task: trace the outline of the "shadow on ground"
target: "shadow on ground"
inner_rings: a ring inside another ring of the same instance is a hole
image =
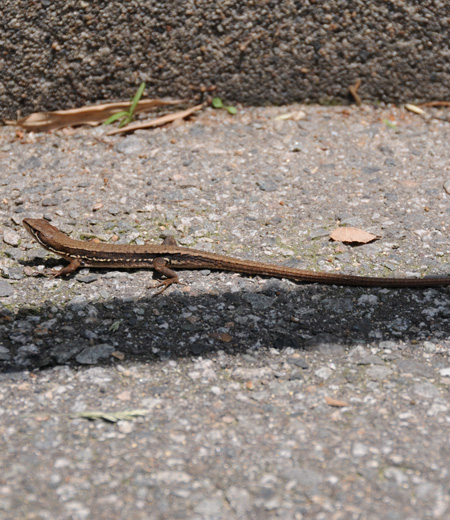
[[[154,298],[150,296],[142,299],[127,298],[91,302],[84,296],[77,296],[68,304],[60,307],[51,301],[45,301],[39,306],[22,308],[16,314],[4,308],[0,309],[0,327],[3,344],[10,352],[2,355],[0,370],[6,372],[41,369],[57,365],[85,366],[90,365],[106,365],[132,360],[154,363],[172,358],[206,356],[220,350],[235,354],[267,348],[283,349],[287,348],[311,350],[321,347],[331,349],[337,345],[348,347],[360,343],[365,344],[391,340],[414,344],[428,339],[439,341],[447,338],[450,331],[450,299],[448,288],[391,290],[312,285],[286,285],[280,280],[268,280],[259,292],[244,290],[222,293],[197,295],[176,289]]]

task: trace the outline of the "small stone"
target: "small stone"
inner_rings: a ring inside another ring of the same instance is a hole
[[[114,206],[112,208],[111,206],[108,210],[109,213],[114,216],[120,213],[120,209],[118,207]]]
[[[239,517],[245,517],[247,513],[251,511],[252,507],[250,501],[250,496],[249,492],[245,489],[240,487],[235,486],[231,486],[225,493],[226,498],[232,508]]]
[[[368,350],[363,347],[359,345],[355,347],[349,352],[348,357],[349,361],[354,362],[352,363],[357,363],[361,360],[369,355]]]
[[[276,183],[272,181],[268,180],[269,181],[257,181],[257,185],[260,189],[262,191],[272,192],[277,190],[278,187]]]
[[[303,359],[302,358],[290,357],[288,359],[287,357],[287,362],[296,366],[303,369],[308,369],[309,367],[308,363]]]
[[[315,372],[315,375],[320,378],[325,380],[329,378],[331,375],[333,371],[328,367],[322,367]]]
[[[414,360],[408,359],[404,359],[397,362],[397,366],[398,370],[402,373],[407,373],[420,376],[427,377],[432,377],[434,374],[434,370],[429,366],[424,363]]]
[[[289,375],[289,380],[292,381],[300,381],[304,380],[304,377],[302,373],[300,372],[294,372]]]
[[[429,341],[424,341],[423,346],[424,351],[427,353],[431,354],[436,352],[436,345],[433,343]]]
[[[51,358],[58,364],[64,364],[68,362],[68,361],[82,350],[82,346],[75,344],[66,344],[62,346],[57,346],[53,347],[50,351]]]
[[[20,241],[20,235],[11,229],[9,228],[4,228],[3,235],[3,241],[7,244],[12,246],[16,246],[19,245]]]
[[[81,364],[94,364],[98,363],[101,359],[108,359],[114,351],[114,346],[107,344],[101,344],[96,346],[84,348],[76,357],[76,361]]]
[[[396,484],[399,485],[405,484],[408,480],[408,478],[405,474],[400,468],[390,467],[385,470],[384,474],[386,478],[393,480],[395,480]]]
[[[366,375],[371,379],[377,381],[385,379],[388,376],[392,373],[391,369],[385,366],[370,366],[366,371]]]
[[[130,390],[125,390],[121,392],[116,396],[118,400],[123,401],[129,401],[131,398],[131,394]]]
[[[118,421],[117,426],[120,432],[126,434],[127,434],[131,433],[134,429],[134,424],[130,421]]]
[[[34,169],[41,167],[41,161],[39,157],[35,156],[31,156],[28,158],[19,165],[18,169],[21,171],[29,170]]]
[[[366,445],[359,442],[355,442],[352,447],[352,455],[355,457],[362,457],[366,455],[367,455],[368,451],[369,451],[367,446]]]
[[[53,206],[57,206],[60,202],[58,198],[56,197],[48,197],[42,200],[42,206],[47,207]]]
[[[449,179],[445,181],[443,185],[445,191],[449,194],[450,194],[450,179]]]
[[[30,359],[39,354],[39,348],[34,344],[33,343],[20,347],[17,352],[16,360],[17,364],[26,365],[30,364]]]
[[[321,228],[314,230],[309,234],[309,239],[312,240],[317,238],[328,237],[330,233],[328,230]]]
[[[378,304],[379,300],[377,296],[372,294],[365,294],[367,295],[363,295],[358,299],[357,304],[363,306],[363,305],[370,306],[374,306]]]
[[[83,283],[91,283],[98,280],[98,275],[89,273],[90,274],[84,275],[80,275],[76,276],[76,280]]]
[[[393,341],[389,340],[385,341],[381,341],[379,344],[379,348],[382,349],[386,349],[393,350],[397,348],[397,343]]]
[[[397,332],[406,332],[411,326],[411,321],[405,318],[397,318],[388,323],[388,324],[390,328]]]
[[[118,152],[129,155],[134,154],[139,154],[142,150],[142,141],[138,138],[134,136],[127,136],[116,145],[115,147]]]
[[[270,297],[260,293],[245,293],[243,296],[243,300],[250,304],[254,310],[259,311],[269,309],[273,307],[275,301],[275,297]]]
[[[357,360],[357,365],[384,365],[384,361],[381,358],[376,355],[367,355],[363,357],[358,361]]]
[[[194,507],[194,511],[198,514],[203,518],[217,518],[222,517],[223,509],[223,503],[221,498],[204,498]]]
[[[439,370],[441,376],[446,377],[450,376],[450,367],[446,367]]]
[[[13,292],[13,288],[12,287],[8,282],[4,280],[0,280],[0,297],[6,297],[10,296]]]
[[[437,402],[434,402],[427,410],[427,416],[429,417],[433,417],[441,413],[447,413],[449,408],[446,404]]]
[[[8,269],[4,269],[4,273],[7,278],[11,280],[20,280],[24,278],[25,276],[24,270],[25,268],[17,266],[18,267],[13,267]]]
[[[3,346],[0,346],[0,360],[4,361],[8,361],[11,357],[11,355],[9,351],[10,350]]]
[[[419,383],[415,384],[413,388],[413,392],[418,396],[427,399],[435,398],[441,396],[439,391],[433,384],[426,382],[422,382],[424,383]]]

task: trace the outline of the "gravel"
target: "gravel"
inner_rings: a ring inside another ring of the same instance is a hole
[[[440,121],[426,121],[392,106],[356,109],[304,106],[305,118],[299,121],[274,119],[299,107],[241,109],[235,118],[222,111],[205,110],[192,121],[104,143],[103,129],[79,128],[72,136],[62,132],[17,137],[13,128],[0,128],[1,197],[0,214],[0,393],[1,439],[0,518],[114,519],[174,519],[429,518],[444,519],[449,517],[450,307],[448,288],[416,290],[323,286],[204,270],[179,272],[187,286],[175,286],[155,298],[151,271],[108,271],[84,269],[66,278],[48,279],[43,271],[66,263],[41,249],[21,227],[23,217],[45,217],[73,237],[130,243],[158,242],[171,233],[184,245],[241,257],[320,270],[384,276],[449,272],[448,196],[442,185],[448,177],[450,127]],[[322,233],[312,238],[312,230],[332,230],[344,221],[382,236],[377,242],[357,247],[332,242]],[[124,154],[118,146],[131,138],[140,151]],[[276,191],[262,190],[259,186],[272,179]],[[397,121],[396,131],[382,121]],[[385,162],[387,152],[397,166]],[[300,141],[301,151],[290,151]]]

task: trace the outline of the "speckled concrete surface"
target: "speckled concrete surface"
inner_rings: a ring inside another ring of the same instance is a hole
[[[329,520],[389,520],[448,519],[450,511],[450,297],[448,288],[417,290],[322,286],[203,270],[178,273],[187,286],[171,287],[165,294],[153,298],[151,271],[83,270],[65,279],[47,279],[42,270],[65,263],[41,249],[21,227],[22,217],[45,217],[73,237],[142,244],[172,232],[181,244],[242,257],[321,270],[385,276],[450,272],[449,214],[450,168],[450,124],[437,120],[427,121],[396,107],[329,108],[296,105],[287,107],[241,108],[235,117],[207,108],[189,121],[120,138],[106,138],[103,127],[20,136],[10,127],[0,128],[0,505],[1,520],[149,520]],[[328,233],[339,224],[354,225],[381,235],[380,240],[357,248],[329,241]],[[79,417],[88,411],[122,412],[145,409],[144,415],[113,423]]]
[[[25,115],[33,111],[62,109],[110,98],[126,99],[133,94],[142,80],[147,82],[149,96],[180,96],[190,99],[199,94],[202,87],[217,87],[215,93],[231,101],[252,104],[280,104],[297,101],[348,102],[348,86],[361,79],[360,94],[364,100],[374,102],[449,99],[450,93],[450,3],[436,0],[414,1],[357,0],[349,1],[247,1],[225,0],[219,3],[206,1],[129,2],[39,1],[20,1],[4,0],[2,4],[0,31],[0,107],[2,117],[14,118],[18,109]]]

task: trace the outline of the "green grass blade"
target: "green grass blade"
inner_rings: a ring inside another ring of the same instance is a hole
[[[121,122],[120,121],[119,128],[121,128],[125,126],[131,122],[133,118],[132,115],[128,114],[127,114]]]
[[[133,118],[136,107],[139,101],[142,96],[146,86],[146,82],[142,82],[137,91],[133,99],[128,112],[130,117],[130,122],[132,118]]]
[[[128,116],[128,112],[126,111],[121,111],[114,114],[107,119],[103,122],[103,125],[108,125],[125,116]]]

